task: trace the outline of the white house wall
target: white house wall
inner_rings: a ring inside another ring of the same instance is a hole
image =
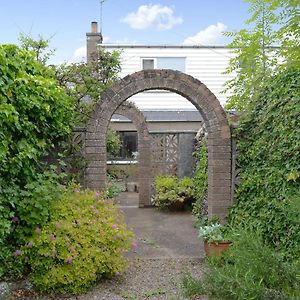
[[[102,47],[109,51],[116,50],[121,50],[121,62],[122,70],[120,76],[121,78],[129,74],[142,70],[142,58],[171,57],[186,57],[186,68],[184,72],[198,79],[206,85],[215,95],[223,106],[229,94],[220,93],[223,89],[223,84],[228,80],[233,78],[233,75],[223,74],[228,64],[229,60],[233,55],[230,50],[223,47],[200,47],[178,46],[148,46],[134,46],[101,44]],[[191,103],[182,97],[173,93],[162,91],[148,91],[133,96],[128,100],[135,102],[140,109],[189,109],[194,107]]]

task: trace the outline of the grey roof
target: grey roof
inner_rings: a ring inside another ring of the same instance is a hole
[[[195,110],[142,110],[147,122],[200,122],[203,120],[199,112]],[[114,114],[111,120],[113,122],[131,122],[129,119],[123,116],[118,114]]]

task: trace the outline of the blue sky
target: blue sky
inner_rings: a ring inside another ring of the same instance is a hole
[[[227,42],[222,36],[221,32],[225,30],[237,30],[244,27],[244,21],[248,18],[247,10],[250,5],[242,0],[178,0],[174,1],[166,0],[149,1],[145,0],[105,0],[103,5],[102,31],[104,38],[104,42],[110,43],[161,44],[189,44],[214,45],[223,44]],[[66,61],[75,61],[84,55],[85,49],[86,32],[90,31],[90,21],[100,21],[100,0],[0,0],[0,43],[18,43],[18,38],[20,31],[34,38],[39,34],[46,38],[51,38],[51,46],[57,49],[55,55],[52,59],[51,63],[60,63]]]

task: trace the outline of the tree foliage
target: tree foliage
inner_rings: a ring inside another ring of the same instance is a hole
[[[229,48],[233,48],[234,57],[230,61],[229,66],[226,72],[237,74],[234,78],[226,83],[224,91],[231,91],[232,93],[226,106],[229,109],[245,110],[251,102],[255,100],[264,86],[264,82],[279,68],[292,65],[298,68],[300,67],[300,54],[299,5],[299,1],[295,0],[290,0],[286,1],[280,0],[247,0],[250,4],[250,10],[251,16],[246,22],[248,28],[235,32],[230,32],[225,35],[233,37],[233,41],[229,44]]]
[[[120,137],[117,133],[116,131],[109,127],[107,132],[106,141],[107,152],[113,156],[117,156],[119,153],[121,146],[121,141]]]
[[[21,41],[22,48],[26,50],[27,51],[32,51],[35,55],[35,60],[45,65],[48,61],[50,57],[54,55],[55,49],[50,49],[49,47],[50,39],[46,39],[39,35],[37,39],[33,39],[33,38],[29,36],[24,34],[20,34],[19,39],[20,43]]]
[[[112,85],[112,84],[118,77],[120,70],[120,52],[114,51],[111,53],[100,48],[97,51],[97,58],[91,63],[81,62],[83,63],[64,64],[57,67],[56,72],[56,76],[60,86],[64,88],[67,94],[72,97],[77,112],[76,123],[81,125],[85,125],[89,118],[95,104],[99,101],[101,101],[101,94]]]
[[[120,64],[120,51],[109,52],[99,48],[92,58],[92,63],[87,63],[83,62],[79,63],[66,63],[56,66],[52,65],[51,68],[55,71],[55,76],[60,87],[64,89],[66,94],[72,99],[72,108],[75,112],[73,121],[75,126],[85,126],[89,119],[96,103],[101,100],[101,94],[112,85],[112,83],[116,80],[121,69]],[[46,64],[55,51],[49,47],[50,40],[39,36],[37,40],[21,34],[19,39],[23,48],[34,53],[36,61]],[[107,149],[109,153],[113,155],[117,153],[121,147],[119,138],[114,131],[109,130],[107,136]]]

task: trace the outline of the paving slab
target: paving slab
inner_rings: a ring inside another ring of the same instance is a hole
[[[135,251],[131,251],[128,255],[129,257],[144,258],[204,258],[204,253],[203,244],[197,235],[197,231],[194,227],[194,220],[191,212],[166,212],[160,211],[156,208],[138,208],[138,193],[126,193],[122,193],[117,197],[116,201],[120,208],[124,213],[126,222],[131,229],[135,232],[138,245]]]

